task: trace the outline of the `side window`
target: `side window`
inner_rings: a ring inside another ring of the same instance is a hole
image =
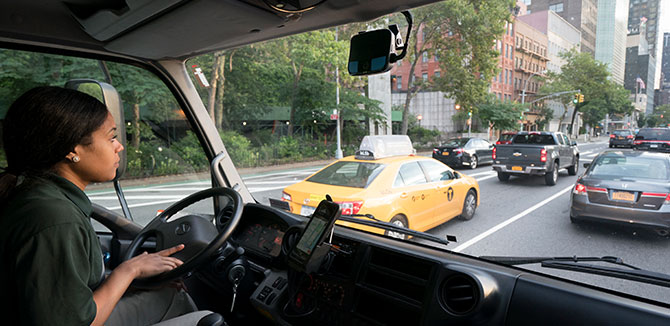
[[[403,164],[399,170],[398,174],[402,178],[404,186],[416,185],[426,183],[427,181],[423,172],[417,162],[412,162],[410,163]]]
[[[563,134],[563,138],[565,142],[566,145],[571,145],[571,143],[567,135]]]
[[[465,148],[467,149],[471,149],[476,147],[475,145],[475,141],[476,140],[472,139],[468,141],[464,147]]]
[[[139,67],[112,62],[102,62],[97,60],[14,50],[0,49],[0,100],[0,117],[4,117],[9,106],[15,99],[26,91],[37,86],[64,86],[67,81],[72,79],[87,78],[109,83],[115,87],[121,97],[125,113],[127,141],[124,145],[127,157],[127,169],[120,182],[134,221],[142,225],[147,223],[161,210],[194,192],[211,187],[211,180],[208,171],[208,160],[196,136],[192,131],[179,105],[167,87],[157,76]],[[85,190],[91,201],[123,216],[112,182],[90,184]],[[197,209],[198,213],[213,214],[212,202],[203,202],[188,209]],[[100,232],[107,229],[94,221],[94,228]],[[109,73],[109,80],[103,71],[102,66],[106,67]],[[3,152],[0,159],[6,159]]]
[[[443,164],[439,162],[428,160],[424,160],[420,162],[422,168],[428,173],[431,182],[445,181],[449,180],[454,179],[453,173]]]
[[[558,141],[559,144],[562,145],[566,145],[565,141],[564,143],[564,138],[562,136],[564,135],[560,134],[557,134],[556,137]]]

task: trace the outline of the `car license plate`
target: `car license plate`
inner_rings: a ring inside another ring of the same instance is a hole
[[[625,138],[623,137],[618,137],[619,140],[623,140]]]
[[[512,166],[512,170],[515,171],[521,171],[523,170],[521,166]]]
[[[308,205],[304,205],[301,207],[301,211],[300,215],[306,216],[310,216],[314,213],[315,209],[315,207],[307,206]]]
[[[617,200],[628,201],[632,202],[635,200],[635,196],[633,193],[625,192],[613,192],[612,195],[612,199]]]
[[[650,148],[656,148],[659,146],[656,144],[650,144]]]
[[[443,152],[442,155],[447,156],[449,155],[449,152]]]

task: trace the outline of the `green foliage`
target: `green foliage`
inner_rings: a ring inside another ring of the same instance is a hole
[[[577,106],[578,111],[582,113],[582,118],[588,125],[595,125],[604,118],[606,114],[631,114],[634,109],[629,99],[630,92],[614,82],[608,79],[609,75],[607,64],[597,61],[589,54],[572,49],[559,55],[567,61],[561,68],[561,73],[548,72],[548,81],[539,91],[544,94],[550,94],[564,91],[579,90],[584,95],[585,101]],[[572,105],[573,93],[568,93],[556,98],[565,105]]]
[[[640,129],[646,125],[646,118],[644,113],[640,112],[637,118],[637,124]]]
[[[484,123],[490,127],[500,130],[504,130],[517,129],[519,119],[523,112],[528,110],[528,105],[506,101],[502,101],[492,94],[490,94],[485,98],[485,102],[476,106],[476,110],[475,115]],[[463,111],[458,113],[464,118],[467,119],[467,112]]]
[[[181,158],[185,162],[197,171],[204,171],[208,169],[209,163],[200,143],[194,133],[190,131],[187,131],[186,135],[181,139],[173,144],[172,148]]]

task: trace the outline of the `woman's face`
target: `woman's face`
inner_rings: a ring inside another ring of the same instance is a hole
[[[91,134],[91,144],[75,146],[75,153],[80,158],[79,162],[72,164],[72,170],[85,185],[92,182],[103,182],[112,180],[116,174],[120,159],[118,153],[124,149],[123,145],[116,140],[116,125],[111,114],[108,115],[103,125]]]

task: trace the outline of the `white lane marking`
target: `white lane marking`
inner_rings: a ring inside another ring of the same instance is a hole
[[[485,171],[487,172],[482,172],[470,174],[465,174],[468,176],[473,177],[481,175],[488,175],[492,173],[495,173],[495,171]]]
[[[581,152],[580,155],[585,155],[595,152],[593,151],[584,151],[586,152]]]
[[[478,242],[501,229],[525,216],[544,205],[569,191],[573,188],[573,185],[565,188],[557,193],[546,199],[529,208],[518,214],[502,222],[486,231],[471,239],[459,246],[454,249],[455,252],[459,252]]]
[[[142,207],[156,205],[160,204],[173,203],[178,201],[184,197],[179,197],[181,198],[165,200],[150,202],[142,203],[138,204],[134,204],[127,206],[130,208]],[[285,187],[280,187],[282,188],[270,188],[264,189],[250,190],[250,192],[254,192],[270,190],[282,189]],[[103,205],[103,207],[107,208],[109,210],[121,210],[121,206],[119,206],[107,207]],[[116,197],[113,199],[117,199]],[[99,198],[94,198],[97,199]]]
[[[139,200],[160,199],[180,199],[185,197],[185,195],[174,196],[158,195],[140,195],[138,196],[125,196],[126,201],[127,200]],[[118,200],[118,197],[114,196],[91,196],[90,198],[93,200]]]
[[[477,178],[476,177],[476,181],[480,182],[481,181],[492,178],[497,176],[497,172],[496,174],[493,174],[485,177]]]

